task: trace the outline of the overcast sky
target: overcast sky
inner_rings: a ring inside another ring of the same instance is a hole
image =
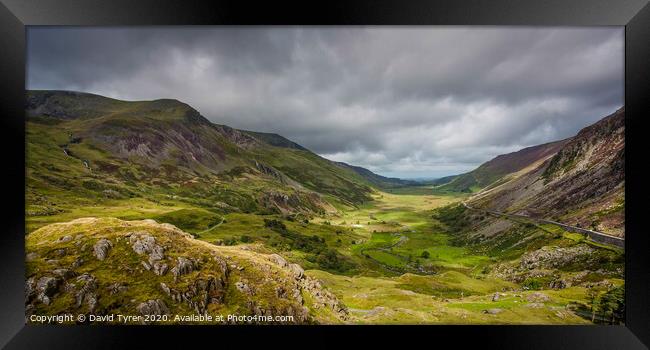
[[[263,27],[153,27],[135,28],[32,27],[28,31],[27,88],[32,89],[54,89],[84,91],[127,100],[174,98],[190,104],[211,121],[243,129],[278,133],[327,158],[365,167],[383,175],[402,177],[436,177],[465,172],[498,155],[525,147],[568,137],[623,105],[624,27],[564,28],[526,27],[359,27],[333,28]]]

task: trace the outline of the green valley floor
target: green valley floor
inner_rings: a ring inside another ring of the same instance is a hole
[[[264,255],[278,254],[289,262],[300,265],[308,277],[316,280],[343,304],[347,315],[343,318],[318,315],[321,323],[382,324],[586,324],[617,319],[624,286],[622,278],[623,251],[593,243],[581,236],[563,231],[556,227],[542,227],[524,222],[510,222],[466,211],[458,204],[466,198],[465,194],[434,194],[427,188],[412,188],[407,190],[373,193],[373,200],[357,207],[339,206],[336,210],[318,217],[266,215],[238,212],[224,213],[172,200],[154,201],[140,198],[107,200],[45,216],[28,216],[27,229],[33,231],[49,224],[84,217],[113,217],[123,220],[152,219],[159,223],[169,223],[214,247],[229,246]],[[27,254],[38,250],[28,235]],[[28,260],[28,272],[43,267]],[[314,308],[312,314],[323,313]],[[102,270],[101,263],[93,269]]]

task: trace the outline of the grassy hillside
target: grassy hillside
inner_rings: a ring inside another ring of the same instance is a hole
[[[293,318],[281,323],[342,322],[346,317],[346,311],[336,298],[313,284],[298,265],[289,265],[281,257],[232,247],[219,247],[199,241],[171,225],[145,221],[122,221],[115,219],[84,218],[61,224],[54,224],[40,229],[27,236],[27,314],[56,314],[72,311],[102,315],[113,314],[131,315],[136,317],[126,323],[140,324],[153,323],[144,318],[153,315],[164,317],[160,323],[184,323],[169,315],[211,315],[215,317],[225,314],[279,316],[289,316]]]
[[[371,188],[360,176],[300,147],[271,146],[268,137],[256,138],[247,133],[221,125],[212,124],[189,106],[174,100],[126,102],[89,94],[52,91],[33,91],[28,93],[27,148],[27,176],[28,220],[47,220],[48,215],[68,212],[84,205],[138,198],[152,203],[174,206],[197,206],[220,212],[238,211],[268,213],[322,212],[331,208],[329,201],[354,206],[370,199]]]
[[[209,122],[191,107],[176,100],[125,102],[88,94],[36,90],[28,94],[26,193],[26,292],[27,314],[88,314],[223,315],[294,316],[290,323],[336,323],[569,324],[620,323],[624,292],[623,273],[624,252],[550,225],[494,218],[481,211],[471,211],[458,203],[468,200],[467,189],[457,190],[452,186],[441,192],[436,184],[413,184],[373,174],[365,169],[329,161],[278,135],[239,130]],[[482,195],[500,193],[505,186],[534,173],[540,180],[548,167],[539,164],[563,164],[575,153],[576,165],[550,170],[542,183],[552,187],[564,178],[588,179],[604,172],[590,173],[590,169],[618,169],[587,164],[606,164],[583,159],[612,159],[596,139],[613,133],[597,128],[557,149],[554,143],[496,158],[473,175],[471,188],[488,186]]]

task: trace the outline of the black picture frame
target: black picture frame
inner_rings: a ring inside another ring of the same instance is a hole
[[[243,1],[121,0],[0,0],[0,109],[3,174],[4,228],[0,236],[0,302],[0,344],[8,349],[27,348],[39,349],[106,348],[170,346],[188,346],[200,336],[217,347],[250,346],[251,341],[260,341],[262,346],[295,344],[304,347],[345,344],[350,340],[362,341],[368,348],[372,343],[382,344],[392,340],[407,346],[422,346],[414,337],[428,346],[464,346],[471,344],[484,348],[623,349],[643,349],[650,345],[650,245],[642,220],[647,209],[647,182],[644,174],[647,127],[650,73],[650,7],[647,0],[584,0],[562,1],[517,0],[393,1],[261,2],[255,5]],[[271,25],[275,24],[320,25],[536,25],[569,26],[604,25],[625,26],[626,182],[626,326],[323,326],[208,327],[128,326],[26,326],[24,312],[24,203],[25,136],[24,113],[25,69],[25,27],[37,25],[207,25]]]

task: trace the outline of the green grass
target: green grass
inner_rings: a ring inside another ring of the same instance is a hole
[[[32,116],[27,120],[26,217],[28,246],[42,257],[28,264],[28,274],[38,275],[50,268],[45,262],[62,245],[53,242],[40,246],[34,231],[45,226],[84,217],[106,217],[97,227],[68,227],[69,232],[59,232],[52,226],[45,227],[52,237],[65,234],[120,233],[122,229],[114,218],[127,220],[148,219],[177,226],[200,240],[186,253],[208,258],[201,245],[238,255],[243,269],[232,273],[261,281],[267,277],[251,263],[262,253],[276,253],[308,270],[308,274],[319,279],[351,309],[351,323],[503,323],[580,324],[586,321],[565,309],[572,303],[587,305],[587,283],[623,285],[624,251],[593,242],[581,235],[566,232],[552,225],[536,225],[525,220],[514,220],[500,232],[483,235],[496,219],[464,209],[460,202],[497,178],[489,168],[474,173],[481,181],[464,176],[442,186],[412,186],[379,190],[364,176],[293,145],[279,136],[268,135],[277,146],[238,145],[237,130],[209,124],[187,105],[171,100],[132,103],[88,96],[85,105],[71,95],[61,94],[54,97],[77,119],[59,120],[45,116]],[[133,307],[129,300],[162,297],[146,278],[135,278],[132,269],[140,263],[126,245],[119,244],[112,251],[121,258],[87,265],[81,271],[92,271],[104,281],[119,280],[128,284],[130,292],[124,296],[107,296],[101,300],[101,308],[124,311]],[[545,247],[569,247],[585,244],[596,250],[589,257],[551,268],[541,277],[519,267],[521,256]],[[240,312],[246,300],[229,285],[232,302],[219,311]],[[533,305],[524,298],[532,292],[524,287],[548,294],[550,300],[543,305]],[[576,278],[580,285],[558,290],[548,289],[552,280]],[[58,299],[48,311],[64,312],[71,302],[68,297]],[[151,144],[154,155],[144,155],[124,149]],[[274,300],[275,290],[262,288],[257,301]],[[174,138],[184,135],[188,149],[162,140]],[[90,250],[68,246],[84,259],[93,260]],[[334,314],[312,308],[309,313],[334,321]],[[189,247],[176,241],[169,253],[172,257]],[[514,269],[511,274],[497,275],[495,271],[505,266]],[[490,297],[497,291],[508,294],[494,303]],[[614,299],[621,291],[598,290]],[[494,316],[483,311],[495,307],[503,310]],[[60,258],[63,264],[72,264],[72,255]],[[305,293],[305,305],[311,306],[315,301]],[[612,211],[624,210],[623,204],[615,206]],[[152,277],[155,283],[168,277]],[[189,154],[202,160],[190,161]]]
[[[186,209],[188,208],[171,211],[153,217],[154,220],[161,222],[170,223],[188,232],[195,233],[202,232],[222,223],[223,217],[219,215],[204,209]]]

